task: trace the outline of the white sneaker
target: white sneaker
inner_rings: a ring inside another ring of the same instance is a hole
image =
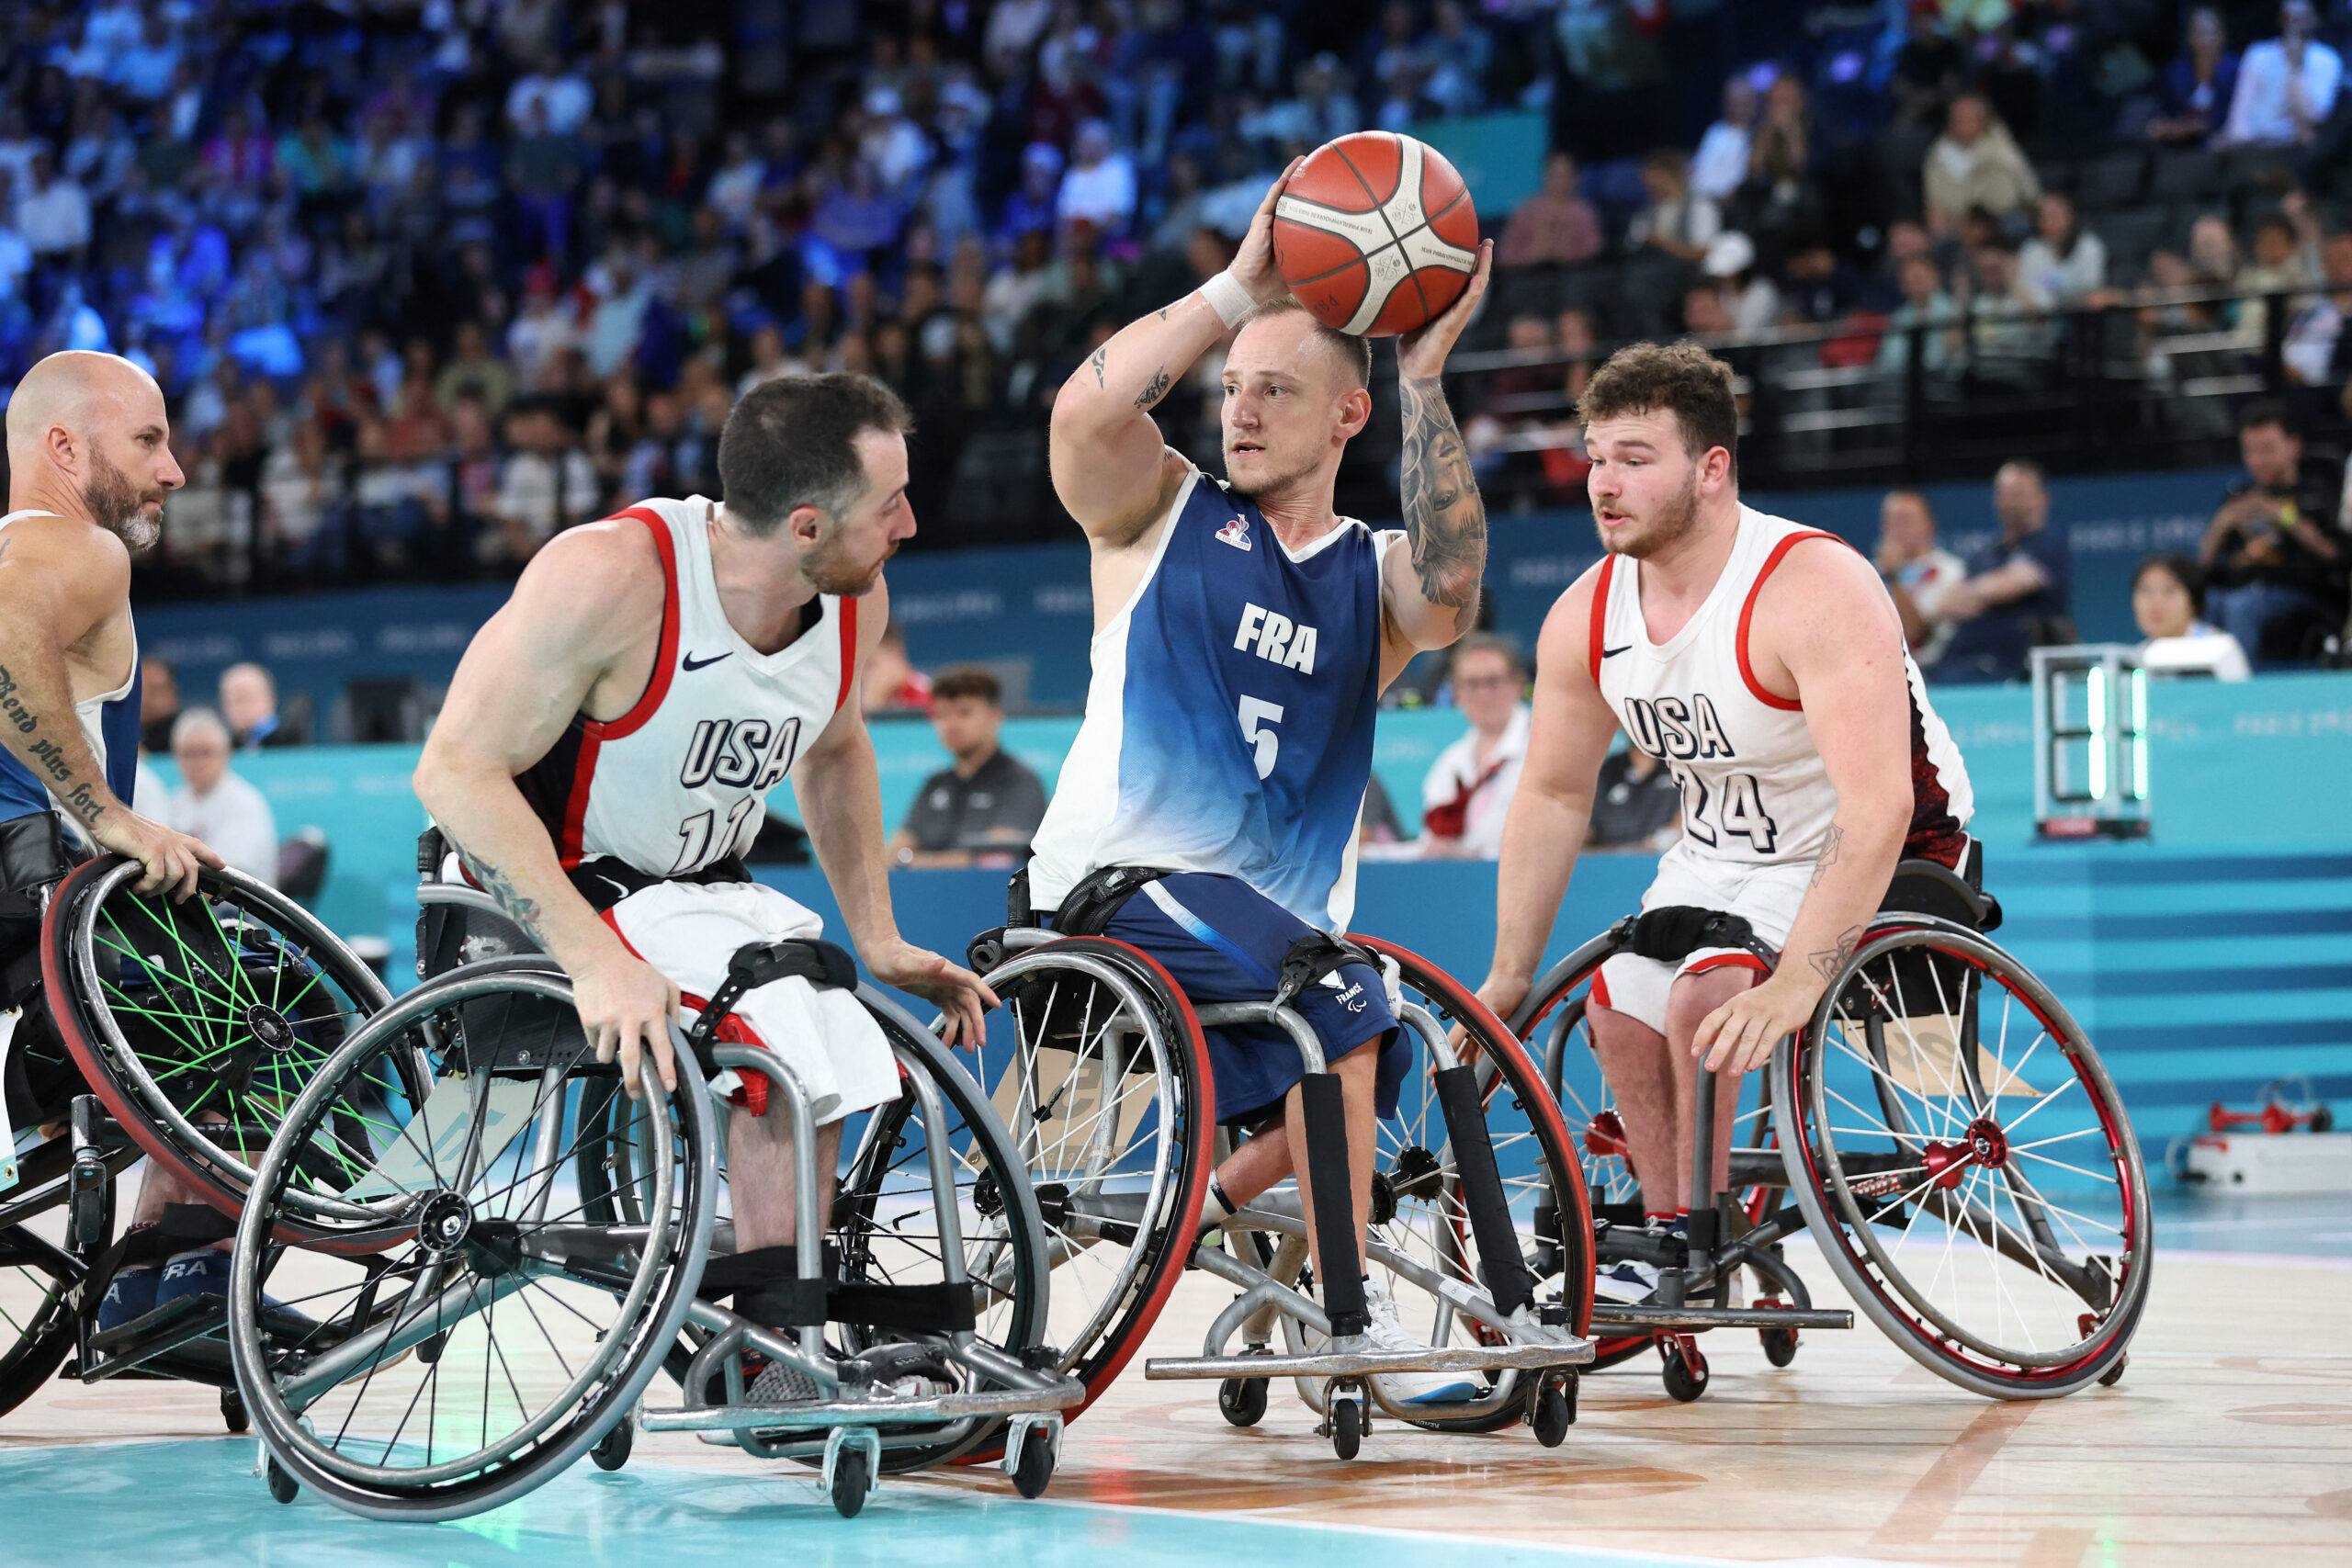
[[[1481,1386],[1463,1373],[1439,1371],[1379,1373],[1380,1391],[1392,1404],[1427,1405],[1464,1403],[1477,1397]],[[1401,1325],[1396,1304],[1383,1283],[1369,1280],[1363,1285],[1369,1323],[1365,1337],[1369,1348],[1385,1352],[1426,1351],[1431,1347]]]

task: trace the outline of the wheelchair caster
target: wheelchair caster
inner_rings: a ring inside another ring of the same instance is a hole
[[[591,1460],[598,1469],[609,1472],[619,1471],[626,1465],[633,1449],[634,1426],[631,1419],[625,1415],[597,1442],[590,1451]]]
[[[1360,1451],[1363,1431],[1362,1406],[1356,1399],[1349,1398],[1335,1402],[1332,1407],[1331,1439],[1335,1454],[1340,1461],[1352,1461]]]
[[[74,1191],[70,1201],[69,1235],[71,1243],[77,1250],[89,1251],[103,1247],[107,1240],[107,1213],[105,1193],[96,1187]]]
[[[232,1388],[221,1390],[220,1396],[220,1411],[226,1428],[231,1434],[243,1434],[249,1430],[250,1423],[249,1415],[240,1392]]]
[[[862,1511],[872,1485],[870,1461],[863,1446],[848,1445],[842,1450],[835,1463],[830,1488],[831,1500],[838,1514],[844,1518],[853,1518]]]
[[[1660,1341],[1663,1359],[1662,1378],[1666,1392],[1677,1402],[1687,1403],[1694,1401],[1703,1393],[1709,1382],[1710,1373],[1706,1359],[1686,1337],[1680,1337],[1680,1343],[1672,1338]]]
[[[1220,1382],[1218,1396],[1218,1407],[1225,1419],[1232,1426],[1246,1428],[1256,1425],[1267,1412],[1269,1398],[1269,1382],[1265,1378],[1228,1378]]]
[[[2109,1387],[2115,1386],[2124,1375],[2128,1366],[2128,1355],[2118,1357],[2113,1365],[2101,1374],[2097,1381],[2100,1386]]]
[[[1542,1447],[1550,1449],[1561,1446],[1576,1418],[1576,1374],[1571,1372],[1564,1379],[1545,1382],[1532,1403],[1529,1419],[1537,1440]]]
[[[1762,1348],[1769,1362],[1775,1367],[1786,1368],[1794,1360],[1798,1346],[1798,1332],[1793,1329],[1766,1328],[1758,1331]]]
[[[1015,1489],[1022,1497],[1034,1500],[1044,1494],[1050,1483],[1055,1468],[1054,1448],[1048,1433],[1043,1427],[1031,1427],[1023,1439],[1022,1449],[1012,1473]]]
[[[294,1477],[281,1466],[274,1456],[268,1460],[266,1466],[266,1484],[271,1496],[281,1505],[291,1505],[299,1493],[299,1484]]]

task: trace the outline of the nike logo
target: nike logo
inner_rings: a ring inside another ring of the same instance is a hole
[[[1628,650],[1631,645],[1622,645],[1616,648],[1604,648],[1600,655],[1604,660]],[[688,668],[693,668],[690,662]]]
[[[731,651],[698,660],[691,654],[685,655],[681,665],[685,671],[690,672],[707,667],[732,656]]]

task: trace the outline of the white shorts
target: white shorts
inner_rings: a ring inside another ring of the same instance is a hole
[[[1678,842],[1660,858],[1657,876],[1642,899],[1642,909],[1685,906],[1736,914],[1747,920],[1757,938],[1777,949],[1787,940],[1815,872],[1815,861],[1754,864],[1701,856],[1685,840]],[[1676,964],[1623,952],[1605,961],[1590,989],[1593,1002],[1665,1033],[1668,999],[1673,982],[1681,976],[1736,964],[1767,975],[1767,964],[1746,948],[1697,948]]]
[[[724,982],[730,957],[746,943],[819,938],[823,930],[820,917],[763,885],[662,883],[628,896],[608,909],[605,919],[637,954],[674,982],[686,996],[682,1020],[690,1028],[702,1002]],[[851,990],[819,988],[797,976],[747,992],[731,1013],[749,1041],[782,1056],[808,1093],[816,1122],[825,1124],[892,1100],[900,1089],[896,1061],[880,1026]]]

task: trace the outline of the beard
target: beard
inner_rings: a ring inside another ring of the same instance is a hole
[[[121,539],[131,554],[142,554],[159,540],[162,525],[159,518],[148,514],[144,507],[150,500],[160,505],[164,498],[162,491],[142,495],[122,470],[95,449],[91,452],[94,471],[81,496],[91,521]]]
[[[886,563],[897,551],[897,543],[890,544],[880,559],[866,564],[852,558],[842,540],[837,537],[809,552],[803,561],[802,571],[807,581],[821,593],[852,598],[863,597],[877,585]]]
[[[1245,501],[1255,502],[1261,497],[1281,494],[1314,474],[1319,460],[1312,456],[1285,471],[1272,474],[1247,484],[1232,477],[1231,453],[1227,451],[1227,457],[1228,482],[1233,494]],[[1259,455],[1261,460],[1271,455],[1261,449]]]
[[[1638,534],[1622,537],[1612,544],[1603,536],[1603,548],[1638,559],[1645,558],[1671,546],[1690,533],[1697,524],[1699,502],[1695,466],[1681,490],[1660,507],[1659,511]]]

